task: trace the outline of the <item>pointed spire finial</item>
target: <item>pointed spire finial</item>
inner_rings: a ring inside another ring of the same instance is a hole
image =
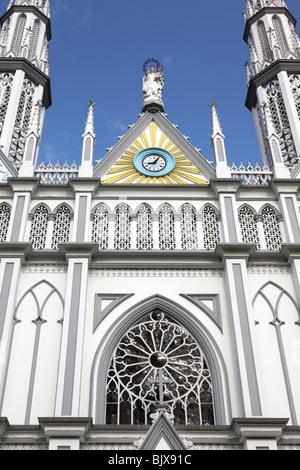
[[[85,134],[89,133],[93,135],[94,133],[94,108],[96,104],[93,99],[91,99],[87,106],[89,106],[89,107],[86,124],[85,129]]]
[[[211,107],[212,123],[212,137],[213,137],[217,134],[223,136],[223,135],[219,119],[216,107],[217,107],[217,105],[213,99],[209,105]]]

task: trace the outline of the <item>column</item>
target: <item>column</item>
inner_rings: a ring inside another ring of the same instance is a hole
[[[174,222],[175,238],[176,250],[180,250],[182,249],[181,232],[181,218],[180,214],[174,214]]]
[[[136,250],[137,248],[137,215],[131,215],[130,217],[131,235],[131,248],[132,250]]]
[[[108,215],[108,250],[113,250],[114,248],[114,241],[115,235],[114,231],[115,225],[115,213],[114,215],[113,213]]]
[[[198,248],[199,250],[203,250],[204,249],[204,245],[203,226],[203,218],[202,214],[196,214],[196,224],[198,243]]]
[[[263,222],[262,215],[257,215],[255,218],[255,222],[256,220],[258,234],[260,247],[261,250],[266,250],[267,248],[266,244],[264,231],[263,226]]]
[[[159,250],[159,215],[157,214],[153,214],[152,218],[153,228],[153,249],[155,250]]]

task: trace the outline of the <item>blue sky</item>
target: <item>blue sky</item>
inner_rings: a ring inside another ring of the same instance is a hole
[[[246,77],[244,64],[249,58],[248,46],[243,40],[244,23],[242,13],[245,7],[245,0],[216,0],[208,2],[201,0],[98,0],[51,0],[52,20],[52,38],[49,50],[51,69],[52,106],[47,110],[41,144],[39,162],[80,163],[82,137],[88,109],[87,104],[92,98],[96,102],[95,113],[95,129],[96,137],[95,160],[106,156],[106,149],[116,144],[118,136],[127,132],[128,126],[137,121],[141,112],[143,65],[146,60],[153,57],[164,66],[165,87],[162,95],[168,119],[179,127],[179,131],[190,137],[190,142],[201,149],[204,157],[213,161],[213,152],[210,145],[211,123],[209,104],[213,98],[218,106],[218,111],[223,131],[226,137],[226,150],[229,163],[261,163],[251,112],[244,106],[246,95]],[[300,0],[286,0],[291,13],[300,21]]]

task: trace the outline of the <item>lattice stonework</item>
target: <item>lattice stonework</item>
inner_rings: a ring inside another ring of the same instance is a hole
[[[45,249],[47,233],[48,223],[48,211],[45,206],[40,206],[35,211],[32,219],[30,235],[30,240],[32,244],[33,249],[38,250]]]
[[[300,75],[296,75],[294,74],[289,77],[290,84],[294,99],[294,100],[299,118],[300,120]]]
[[[137,214],[137,250],[149,250],[153,249],[153,228],[151,211],[149,207],[143,205],[139,210]]]
[[[289,48],[282,23],[279,17],[275,16],[272,21],[273,21],[273,24],[277,41],[282,55],[282,58],[286,58],[289,52]]]
[[[283,97],[280,88],[279,82],[275,79],[267,86],[266,90],[270,114],[274,129],[280,141],[281,152],[284,160],[291,169],[298,160],[290,127],[287,113]]]
[[[266,244],[266,248],[269,250],[280,250],[282,246],[282,239],[279,225],[275,211],[271,207],[267,206],[262,212],[263,226]]]
[[[129,208],[125,205],[122,205],[117,208],[116,214],[115,229],[114,249],[119,250],[126,250],[130,249],[131,245],[131,228]]]
[[[107,386],[106,424],[151,424],[151,416],[156,410],[157,404],[166,404],[169,410],[174,416],[175,425],[193,425],[214,424],[213,395],[210,372],[203,354],[195,341],[187,331],[158,309],[143,318],[140,322],[130,329],[120,342],[115,352],[109,368]]]
[[[93,217],[92,230],[92,241],[98,243],[99,247],[99,250],[106,250],[108,247],[108,210],[101,204],[96,210]]]
[[[175,235],[174,214],[172,210],[168,205],[164,205],[160,210],[159,215],[159,248],[162,250],[175,250],[176,246]]]
[[[21,49],[22,41],[24,33],[26,20],[26,16],[22,14],[18,17],[12,42],[12,46],[11,46],[13,53],[14,51],[15,56],[19,56],[21,52]]]
[[[183,206],[181,213],[181,234],[182,250],[194,250],[198,248],[197,231],[196,218],[196,214],[194,208],[188,204]]]
[[[217,244],[220,240],[219,228],[218,219],[216,212],[211,206],[206,206],[203,211],[203,229],[204,249],[208,251],[215,251]]]
[[[257,28],[263,54],[264,59],[266,59],[270,61],[272,61],[272,53],[269,42],[265,26],[263,21],[259,21],[257,25]]]
[[[59,249],[59,243],[65,242],[69,241],[70,226],[71,218],[70,210],[65,204],[57,210],[55,218],[53,231],[52,242],[52,249]]]
[[[254,213],[251,209],[247,207],[242,207],[239,212],[239,221],[241,229],[242,239],[244,243],[256,244],[257,248],[260,248],[258,231]]]
[[[9,157],[11,161],[18,170],[22,162],[25,148],[25,144],[28,130],[32,115],[35,91],[35,87],[33,83],[25,78],[23,85],[16,117],[14,129],[12,137],[10,150],[9,153]]]
[[[0,74],[0,135],[1,135],[6,115],[7,111],[8,103],[10,98],[14,75],[10,73],[4,73]]]
[[[0,207],[0,242],[5,242],[6,240],[8,229],[10,218],[10,208],[5,204],[1,204]]]

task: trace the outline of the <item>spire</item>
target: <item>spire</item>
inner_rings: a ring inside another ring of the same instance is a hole
[[[82,150],[82,158],[81,165],[79,168],[79,177],[93,177],[93,150],[95,146],[96,142],[96,137],[94,131],[94,110],[95,104],[94,100],[90,100],[88,104],[89,108],[84,133],[82,137],[83,141]]]
[[[216,104],[213,99],[210,105],[211,109],[212,129],[211,141],[211,145],[214,151],[215,160],[216,174],[218,178],[231,178],[231,174],[229,166],[227,165],[227,161],[225,147],[225,137],[223,134],[216,108]]]

